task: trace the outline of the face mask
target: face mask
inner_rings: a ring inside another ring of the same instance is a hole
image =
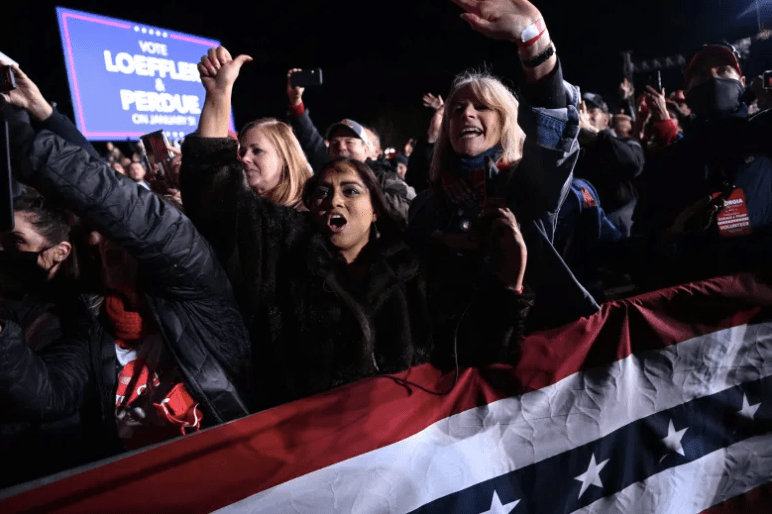
[[[11,251],[0,251],[0,294],[8,296],[14,296],[22,294],[30,290],[39,288],[48,278],[49,270],[42,268],[38,265],[38,259],[40,254],[48,249],[37,252]]]
[[[738,109],[740,105],[740,98],[745,88],[739,80],[723,78],[712,78],[706,82],[692,88],[686,95],[688,105],[698,117],[713,119],[726,117]]]

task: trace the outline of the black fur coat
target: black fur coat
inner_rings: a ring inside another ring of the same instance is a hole
[[[203,235],[209,239],[227,270],[252,336],[262,407],[268,407],[368,376],[397,372],[428,360],[444,367],[453,364],[456,354],[461,365],[514,359],[524,320],[532,302],[529,295],[518,295],[501,288],[481,288],[468,280],[469,274],[442,260],[419,258],[400,238],[384,236],[373,240],[364,251],[370,252],[369,269],[363,280],[355,280],[346,270],[344,259],[311,224],[310,214],[273,204],[257,196],[247,187],[242,168],[236,157],[235,140],[191,137],[186,138],[181,179],[183,202],[187,213]]]

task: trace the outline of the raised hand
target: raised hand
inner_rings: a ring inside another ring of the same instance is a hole
[[[621,99],[626,100],[634,96],[634,88],[632,84],[626,76],[618,87],[618,93]]]
[[[252,61],[252,57],[247,55],[240,55],[234,59],[225,47],[221,46],[215,48],[210,48],[207,55],[203,56],[198,65],[198,70],[200,74],[203,85],[208,95],[230,93],[233,85],[238,77],[241,68],[244,63]]]
[[[444,106],[444,102],[441,96],[439,95],[436,96],[431,93],[427,93],[423,95],[422,101],[424,106],[436,110],[440,109]]]
[[[410,157],[410,156],[414,150],[415,143],[417,142],[415,138],[410,138],[405,144],[403,149],[403,153],[406,157]]]
[[[460,16],[475,30],[493,39],[513,41],[518,41],[525,29],[537,21],[541,16],[539,10],[532,4],[526,0],[451,0],[467,12]]]
[[[52,107],[45,99],[37,86],[19,67],[14,65],[12,68],[17,86],[15,90],[0,93],[6,102],[17,107],[27,110],[31,117],[39,121],[47,119],[53,111]],[[0,60],[0,66],[6,66],[7,64]]]
[[[670,115],[667,109],[666,98],[664,89],[660,92],[656,91],[652,86],[647,85],[644,93],[647,104],[651,110],[653,118],[655,122],[662,121],[670,119]]]
[[[291,82],[291,76],[296,72],[302,71],[301,69],[295,68],[289,70],[287,74],[287,95],[289,100],[290,106],[299,106],[302,102],[302,96],[305,89],[306,88],[293,86]]]
[[[211,48],[206,56],[203,56],[198,66],[201,79],[207,94],[199,121],[198,136],[209,138],[221,138],[227,136],[230,116],[232,87],[239,74],[242,65],[246,62],[252,61],[252,57],[245,55],[240,55],[233,59],[227,49],[221,46],[216,48]]]

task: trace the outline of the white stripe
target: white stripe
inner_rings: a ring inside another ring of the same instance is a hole
[[[616,494],[601,499],[582,509],[577,510],[573,514],[626,514],[632,512],[648,512],[662,514],[680,514],[699,513],[710,507],[772,481],[772,438],[768,435],[762,435],[739,442],[727,448],[715,451],[696,460],[651,476],[647,480],[633,484]]]
[[[220,513],[303,512],[326,513],[350,512],[361,513],[408,512],[436,499],[596,440],[632,422],[703,396],[713,394],[749,381],[772,375],[772,327],[772,323],[735,327],[699,337],[661,350],[638,354],[604,367],[575,374],[543,389],[467,411],[438,422],[419,433],[389,446],[347,460],[276,486],[221,509]]]

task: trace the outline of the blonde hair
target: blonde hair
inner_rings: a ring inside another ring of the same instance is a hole
[[[525,134],[517,123],[519,103],[512,92],[499,80],[488,73],[468,72],[456,77],[452,85],[451,90],[445,103],[444,112],[440,135],[435,145],[432,162],[430,169],[430,181],[434,184],[438,184],[442,170],[448,169],[454,152],[450,142],[449,129],[451,110],[458,96],[469,88],[480,102],[496,112],[501,126],[501,134],[499,143],[503,150],[501,161],[510,164],[518,162],[522,156]]]
[[[283,122],[274,118],[263,118],[249,123],[242,128],[238,138],[240,143],[249,130],[259,129],[262,133],[274,146],[283,164],[282,174],[278,184],[263,195],[270,199],[273,203],[295,207],[301,206],[303,188],[305,183],[312,175],[311,168],[299,143],[290,126]]]

